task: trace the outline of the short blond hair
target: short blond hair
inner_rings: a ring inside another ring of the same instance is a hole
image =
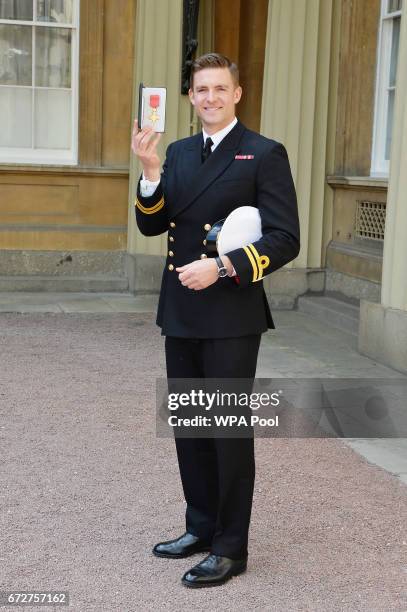
[[[192,64],[190,78],[190,88],[193,89],[194,74],[201,70],[209,68],[228,68],[231,74],[234,83],[236,87],[239,86],[239,71],[238,66],[227,57],[218,53],[207,53],[194,60]]]

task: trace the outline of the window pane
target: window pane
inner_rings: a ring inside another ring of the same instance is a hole
[[[391,140],[392,132],[393,118],[394,104],[395,90],[389,90],[388,104],[387,117],[386,134],[385,155],[385,159],[388,160],[390,159]]]
[[[389,13],[401,10],[402,8],[402,0],[388,0],[387,12]]]
[[[398,57],[398,53],[400,30],[400,17],[392,19],[392,36],[391,49],[390,72],[389,85],[394,86],[396,81],[397,63]]]
[[[36,36],[36,85],[47,87],[60,87],[71,88],[71,30],[63,28],[41,27],[35,28]]]
[[[5,147],[31,147],[32,115],[31,109],[32,97],[31,89],[8,87],[0,87],[0,146]]]
[[[32,30],[31,26],[23,26],[0,24],[0,84],[17,85],[32,85]]]
[[[71,149],[71,91],[45,90],[35,89],[35,148]]]
[[[0,19],[28,20],[32,22],[33,16],[33,4],[32,0],[0,0]]]
[[[72,23],[72,11],[73,5],[72,0],[37,0],[37,17],[38,21],[66,23]]]

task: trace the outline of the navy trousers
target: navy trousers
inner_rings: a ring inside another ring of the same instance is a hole
[[[212,553],[234,559],[242,559],[248,555],[248,538],[255,476],[254,437],[234,437],[184,438],[175,436],[176,447],[182,485],[187,504],[186,515],[186,530],[210,543]],[[167,379],[194,378],[228,379],[241,378],[254,380],[261,334],[232,338],[198,339],[166,337],[165,343]]]

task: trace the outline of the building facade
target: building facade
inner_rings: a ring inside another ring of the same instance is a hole
[[[126,288],[126,282],[121,271],[127,247],[127,221],[129,178],[129,141],[133,84],[131,78],[134,60],[135,3],[130,1],[68,0],[0,0],[0,259],[1,290],[39,290],[49,288],[65,290]]]
[[[196,34],[198,54],[212,50],[224,53],[239,63],[243,96],[238,108],[238,118],[247,126],[286,144],[298,197],[303,244],[298,259],[264,280],[272,305],[293,309],[303,295],[331,295],[360,307],[359,351],[407,373],[407,247],[403,234],[406,224],[407,138],[407,20],[404,0],[202,0],[198,3],[185,0],[0,0],[0,289],[125,290],[136,292],[158,291],[166,248],[166,237],[146,238],[137,231],[134,213],[135,190],[141,167],[130,153],[131,119],[136,116],[138,83],[167,86],[167,130],[160,145],[162,157],[169,142],[200,130],[186,95],[181,93],[182,69],[185,52],[187,15],[199,6]]]

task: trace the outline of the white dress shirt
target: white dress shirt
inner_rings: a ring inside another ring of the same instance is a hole
[[[212,153],[220,143],[223,138],[233,129],[237,122],[236,116],[231,123],[221,130],[211,135],[207,134],[204,129],[202,129],[203,139],[204,144],[207,138],[211,137],[213,144],[211,147],[211,151]]]

